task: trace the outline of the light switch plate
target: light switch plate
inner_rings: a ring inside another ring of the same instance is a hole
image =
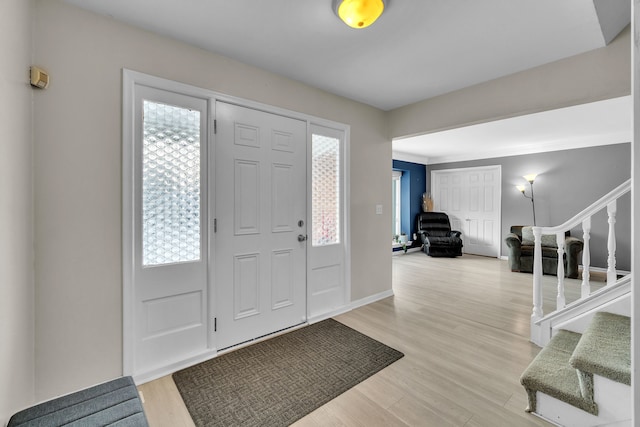
[[[377,215],[381,215],[383,212],[383,208],[382,204],[377,204],[376,207],[376,213]]]

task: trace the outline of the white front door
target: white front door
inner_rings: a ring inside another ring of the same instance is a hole
[[[217,126],[215,159],[216,217],[215,247],[216,327],[216,346],[219,350],[306,322],[306,239],[307,235],[306,212],[306,122],[218,101],[216,107]]]
[[[498,257],[500,253],[501,193],[501,166],[487,166],[485,167],[432,171],[432,193],[434,197],[434,209],[449,214],[452,229],[461,231],[464,245],[463,252],[471,254]]]
[[[207,191],[206,169],[208,100],[143,86],[136,86],[134,97],[133,146],[133,239],[132,248],[133,294],[132,298],[133,324],[133,364],[125,369],[138,377],[171,364],[196,357],[207,351],[207,259],[207,223],[206,219]],[[125,295],[126,303],[130,295]]]

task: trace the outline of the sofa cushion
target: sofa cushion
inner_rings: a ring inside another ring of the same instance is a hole
[[[557,258],[558,254],[557,253],[557,247],[542,246],[542,252],[543,258]],[[521,247],[521,257],[533,257],[534,253],[534,246],[526,246]]]
[[[433,236],[429,235],[427,238],[426,243],[431,246],[456,246],[460,245],[461,247],[462,242],[460,238],[450,236],[450,232],[449,235],[445,237]]]
[[[534,246],[534,237],[531,225],[522,228],[522,246]],[[542,235],[541,244],[544,247],[557,248],[556,235]]]
[[[432,238],[451,237],[451,231],[447,229],[440,229],[442,230],[434,229],[429,229],[431,230],[424,231],[426,238],[427,236],[430,240]]]

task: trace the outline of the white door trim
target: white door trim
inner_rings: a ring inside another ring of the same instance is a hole
[[[123,337],[123,375],[133,375],[137,383],[150,381],[196,363],[214,357],[217,353],[213,344],[212,333],[208,334],[208,351],[184,361],[166,366],[140,376],[135,376],[133,353],[134,343],[133,324],[133,294],[134,290],[133,277],[133,228],[134,224],[133,211],[134,156],[133,155],[135,130],[134,125],[134,89],[136,85],[148,86],[208,100],[211,123],[215,118],[215,101],[221,101],[305,121],[308,129],[312,123],[343,131],[345,135],[344,160],[344,208],[345,258],[344,270],[345,280],[345,306],[349,305],[351,300],[350,211],[349,203],[350,185],[349,155],[350,151],[350,125],[245,99],[227,95],[195,86],[166,79],[123,68],[122,73],[122,95],[123,99],[122,116],[122,235]],[[211,221],[215,216],[215,197],[209,197],[209,218],[203,220]],[[209,273],[209,294],[212,299],[216,293],[213,275]],[[210,261],[215,259],[214,246],[214,238],[208,239]],[[209,300],[209,320],[215,317],[215,305]],[[209,174],[209,187],[215,189],[214,174]],[[215,146],[215,136],[210,125],[210,140]],[[208,155],[211,162],[215,149],[210,149]],[[209,224],[211,231],[213,224]]]

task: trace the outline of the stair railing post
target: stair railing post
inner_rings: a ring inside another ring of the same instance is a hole
[[[540,227],[533,227],[532,229],[534,236],[534,249],[533,272],[533,308],[531,318],[531,341],[538,345],[541,345],[541,332],[539,327],[535,323],[543,317],[543,306],[542,283],[542,257],[541,238],[542,232]]]
[[[558,255],[557,260],[557,278],[558,282],[557,287],[557,305],[556,309],[559,310],[565,307],[566,303],[565,295],[564,282],[565,270],[564,266],[565,240],[565,232],[556,232],[557,252]]]
[[[612,285],[617,281],[616,264],[616,244],[615,227],[617,207],[617,201],[614,200],[607,205],[608,222],[609,226],[608,241],[607,248],[608,246],[608,257],[607,280],[607,285]]]
[[[582,273],[581,298],[585,298],[589,296],[591,292],[590,291],[590,247],[591,217],[589,217],[582,221],[583,235],[583,240],[584,244],[582,254],[582,262],[583,268]]]

